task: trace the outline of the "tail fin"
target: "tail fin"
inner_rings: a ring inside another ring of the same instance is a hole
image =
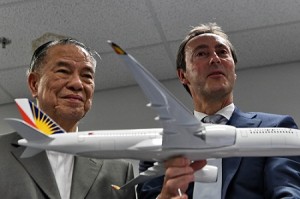
[[[65,133],[65,131],[47,115],[34,104],[34,103],[27,99],[23,98],[24,99],[15,99],[18,109],[23,119],[27,124],[45,134],[46,135],[50,135],[54,134]]]
[[[18,109],[23,119],[23,120],[12,118],[6,118],[6,120],[17,132],[20,136],[24,138],[18,141],[19,144],[27,147],[28,143],[38,141],[49,142],[54,139],[48,135],[62,133],[66,132],[47,115],[43,112],[29,100],[24,98],[25,99],[15,99]],[[30,157],[44,150],[30,146],[26,148],[26,149],[21,156],[22,158],[26,157]]]

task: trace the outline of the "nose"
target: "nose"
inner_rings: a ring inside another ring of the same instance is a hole
[[[74,91],[79,91],[83,89],[83,83],[81,79],[79,74],[78,74],[75,73],[71,75],[67,86],[68,88]]]
[[[218,63],[218,64],[221,63],[220,59],[216,52],[215,52],[211,55],[210,60],[210,65],[212,65]]]

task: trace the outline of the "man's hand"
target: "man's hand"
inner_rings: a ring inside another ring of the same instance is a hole
[[[188,196],[185,194],[184,194],[181,196],[172,197],[171,199],[188,199]]]
[[[178,196],[178,189],[179,189],[184,193],[185,193],[187,189],[190,182],[194,181],[194,173],[202,168],[206,165],[206,160],[203,160],[191,162],[190,160],[184,157],[177,157],[167,160],[164,165],[166,169],[163,187],[160,196],[157,198],[162,199],[169,199],[173,197],[176,199],[187,198],[185,194],[180,198],[180,196]]]

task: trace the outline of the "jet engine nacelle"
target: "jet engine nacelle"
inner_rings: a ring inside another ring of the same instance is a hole
[[[210,165],[206,165],[206,166],[196,172],[195,171],[194,177],[195,175],[195,182],[209,183],[213,183],[217,181],[218,175],[218,168],[215,166]]]
[[[202,138],[207,144],[220,147],[227,146],[229,146],[235,144],[236,138],[236,128],[232,126],[226,125],[206,125],[203,130],[200,131],[202,132],[197,133],[196,136]]]

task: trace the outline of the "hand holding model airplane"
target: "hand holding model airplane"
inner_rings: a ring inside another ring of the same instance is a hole
[[[121,158],[154,161],[159,162],[125,185],[120,188],[123,189],[137,184],[154,177],[164,174],[164,170],[163,165],[159,163],[171,157],[178,156],[184,156],[192,160],[199,160],[213,158],[254,156],[289,156],[300,155],[300,130],[287,128],[238,128],[227,125],[204,125],[178,100],[146,69],[133,58],[117,45],[109,41],[109,43],[122,60],[125,62],[130,71],[150,102],[148,106],[154,109],[158,115],[157,120],[161,121],[162,128],[144,129],[112,130],[108,130],[86,131],[74,133],[67,133],[50,118],[27,99],[15,99],[23,120],[15,119],[7,119],[8,123],[24,138],[18,141],[19,144],[27,147],[22,156],[24,158],[32,156],[44,150],[50,150],[82,156],[95,158],[108,159],[117,159]],[[208,165],[199,171],[197,181],[206,182],[216,181],[217,175],[217,168]],[[120,187],[112,186],[117,189]]]

